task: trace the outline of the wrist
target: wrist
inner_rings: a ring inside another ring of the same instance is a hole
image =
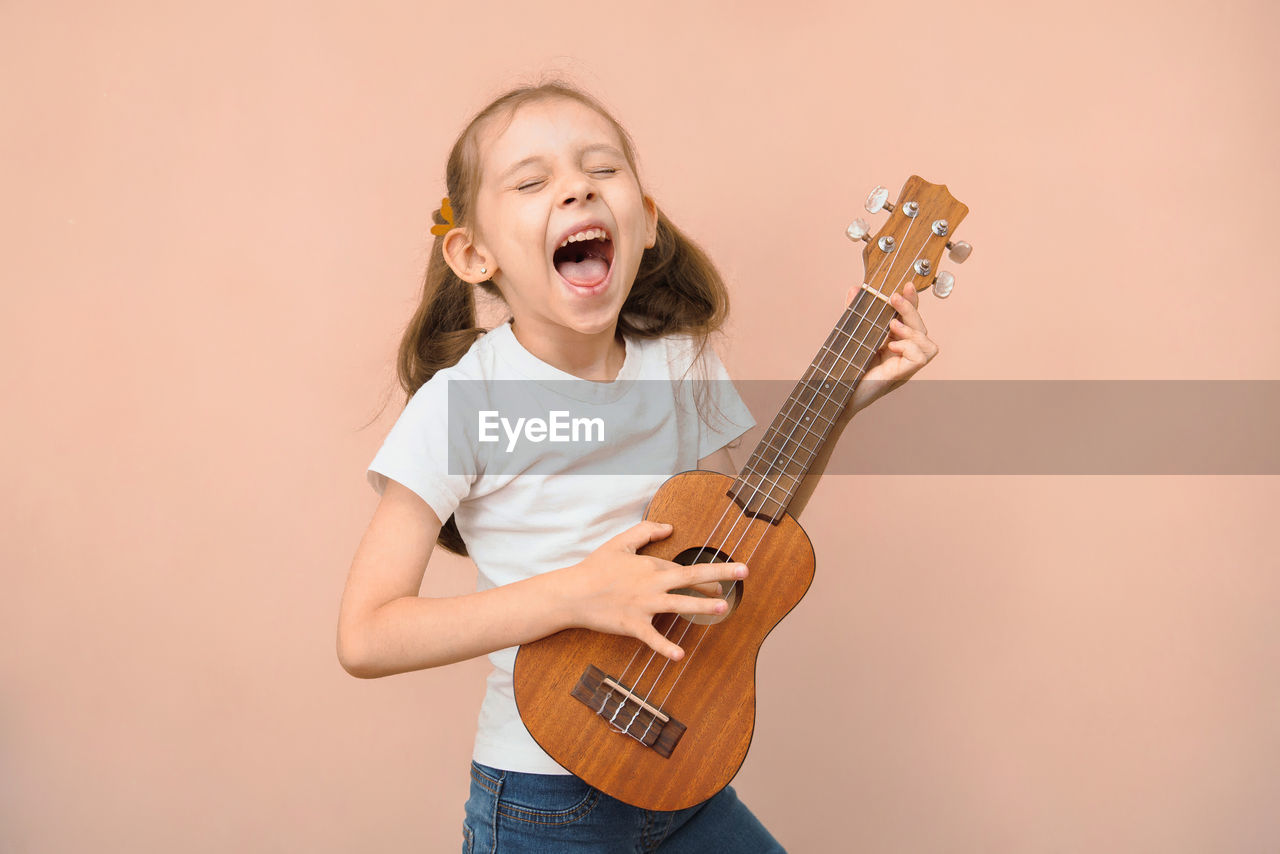
[[[538,576],[544,583],[544,595],[547,608],[553,619],[555,632],[580,625],[579,615],[580,611],[578,598],[573,594],[579,587],[574,581],[575,570],[580,564],[574,564]]]

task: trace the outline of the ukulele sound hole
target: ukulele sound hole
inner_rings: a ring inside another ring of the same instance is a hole
[[[721,622],[734,613],[741,597],[742,585],[739,581],[724,580],[719,582],[721,590],[720,598],[726,598],[729,606],[725,613],[717,615],[695,614],[681,614],[680,618],[698,624],[708,625]],[[698,563],[724,563],[731,562],[732,558],[719,550],[706,546],[688,548],[673,558],[673,562],[686,566]],[[706,594],[690,588],[680,588],[670,591],[675,594],[706,598]]]

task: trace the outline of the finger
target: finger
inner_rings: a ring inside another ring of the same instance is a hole
[[[912,327],[901,317],[895,317],[890,320],[889,327],[891,333],[896,338],[915,338],[919,340],[927,338],[927,332],[923,329]]]
[[[907,361],[916,364],[916,369],[928,362],[930,357],[926,356],[922,349],[913,339],[901,339],[889,342],[886,346],[891,350],[899,354]]]
[[[660,632],[650,623],[635,636],[648,645],[656,652],[674,661],[680,660],[684,654],[682,649]]]
[[[729,605],[725,599],[718,597],[700,597],[677,594],[668,594],[662,606],[664,612],[687,614],[705,614],[712,615],[724,613]]]
[[[922,317],[917,308],[904,298],[895,294],[894,307],[898,312],[898,318],[911,328],[927,334],[927,330]]]
[[[720,584],[713,582],[692,585],[689,589],[693,590],[709,597],[722,597],[724,592]]]
[[[890,321],[890,331],[895,334],[897,340],[913,340],[923,351],[931,356],[936,354],[938,347],[924,332],[911,329],[896,318]]]
[[[693,582],[687,583],[683,580],[690,577],[683,565],[669,562],[653,557],[652,562],[656,570],[668,570],[668,575],[664,578],[664,583],[672,585],[663,592],[676,592],[695,591],[704,595],[718,597],[723,595],[721,584],[714,582]]]
[[[653,541],[664,539],[672,533],[673,527],[668,523],[661,523],[647,520],[639,523],[611,539],[611,543],[634,553],[638,549]]]
[[[690,590],[712,597],[722,597],[724,592],[720,584],[715,581],[701,581],[701,573],[696,571],[708,564],[696,564],[691,567],[651,556],[644,556],[648,558],[655,571],[666,571],[667,575],[662,582],[668,585],[666,592],[677,590],[683,591]],[[722,567],[726,564],[713,564],[715,566]]]
[[[891,298],[891,303],[907,326],[927,334],[927,329],[915,303],[898,291]],[[915,293],[913,288],[909,288],[912,293],[918,303],[918,297]]]
[[[683,568],[682,582],[679,586],[689,587],[699,584],[721,580],[732,581],[747,577],[747,565],[740,563],[710,563],[708,564],[696,564]]]

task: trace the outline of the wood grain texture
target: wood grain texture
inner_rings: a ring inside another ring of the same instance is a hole
[[[673,476],[657,490],[643,518],[673,524],[673,534],[639,551],[670,560],[688,549],[711,545],[749,567],[737,609],[718,625],[693,625],[668,613],[655,618],[659,632],[676,622],[678,627],[667,633],[686,650],[683,662],[671,662],[636,639],[571,628],[518,649],[513,688],[522,719],[536,741],[562,766],[613,797],[646,810],[677,810],[705,801],[729,783],[743,763],[751,741],[755,712],[755,663],[761,643],[776,624],[799,602],[812,582],[815,560],[811,543],[797,522],[787,513],[775,524],[746,517],[728,495],[735,479],[715,472],[691,471]],[[623,681],[687,727],[669,759],[614,728],[571,694],[590,664]]]
[[[920,292],[930,286],[937,273],[947,241],[953,238],[969,210],[966,205],[954,198],[945,185],[928,182],[914,174],[904,184],[897,197],[894,209],[885,224],[863,249],[864,282],[873,285],[887,295],[904,289],[908,284]],[[945,219],[949,225],[948,235],[936,236],[929,228],[935,219]],[[912,271],[912,264],[919,259],[929,260],[931,271],[922,276]],[[892,253],[886,253],[878,247],[878,241],[885,236],[893,237],[896,247]],[[913,218],[904,213],[904,203],[913,201],[919,206],[919,213]]]

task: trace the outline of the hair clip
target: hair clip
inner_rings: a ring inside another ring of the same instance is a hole
[[[433,235],[442,236],[455,227],[452,207],[447,196],[442,199],[441,208],[434,213],[434,217],[436,224],[431,227],[430,231]]]

